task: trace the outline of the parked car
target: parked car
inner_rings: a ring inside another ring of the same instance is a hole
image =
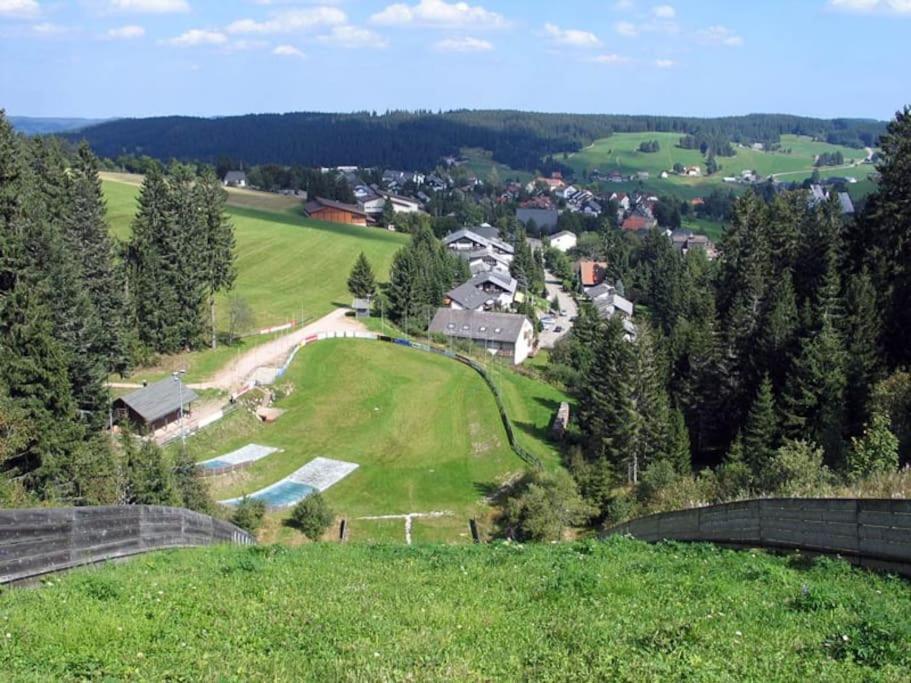
[[[562,326],[558,326],[554,328],[554,332],[558,334],[563,332],[563,328]]]
[[[561,309],[559,312],[559,315],[563,317],[565,317],[569,314],[568,313],[565,309]]]

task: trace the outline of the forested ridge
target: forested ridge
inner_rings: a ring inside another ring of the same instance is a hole
[[[808,135],[835,144],[857,147],[872,146],[885,129],[885,122],[859,119],[825,119],[765,114],[704,119],[690,117],[541,113],[501,110],[478,111],[462,110],[436,113],[426,111],[346,114],[314,113],[259,114],[208,119],[177,116],[119,120],[103,123],[67,136],[73,140],[86,139],[98,155],[113,159],[122,154],[146,155],[162,160],[193,160],[213,163],[223,157],[248,165],[272,163],[288,165],[319,166],[355,165],[387,168],[432,169],[442,157],[457,154],[463,146],[492,150],[494,160],[518,169],[534,170],[540,168],[544,157],[577,151],[597,139],[619,132],[678,132],[693,143],[724,157],[731,143],[777,143],[782,134]]]

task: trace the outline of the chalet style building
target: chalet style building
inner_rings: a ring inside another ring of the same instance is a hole
[[[304,205],[307,216],[316,220],[335,223],[364,226],[368,225],[368,215],[363,209],[356,205],[347,204],[318,197]]]

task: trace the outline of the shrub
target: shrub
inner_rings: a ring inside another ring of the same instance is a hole
[[[537,541],[553,541],[561,539],[566,528],[585,523],[596,511],[582,499],[575,482],[569,474],[562,470],[551,473],[540,470],[532,470],[525,474],[516,484],[506,500],[501,521],[511,535],[520,540]]]
[[[244,496],[234,511],[231,517],[231,522],[237,526],[247,531],[252,535],[255,535],[262,523],[266,509],[266,505],[263,501],[256,499],[251,499]]]
[[[898,468],[899,460],[899,441],[889,428],[889,418],[882,413],[875,413],[870,424],[866,427],[861,438],[852,438],[847,458],[848,472],[855,478],[865,477],[876,473],[894,471]]]
[[[794,496],[817,495],[832,482],[831,472],[823,463],[823,450],[813,442],[788,440],[778,449],[769,469],[768,489],[782,495]]]
[[[302,532],[310,539],[314,541],[319,540],[332,523],[334,519],[334,514],[320,493],[313,493],[298,503],[292,511],[289,523]]]

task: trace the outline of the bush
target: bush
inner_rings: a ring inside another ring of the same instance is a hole
[[[505,504],[501,521],[510,535],[520,540],[537,541],[554,541],[562,539],[565,528],[585,523],[596,511],[581,498],[575,482],[569,474],[562,470],[551,473],[540,470],[533,470],[526,473],[513,488]]]
[[[768,490],[787,496],[798,496],[817,495],[832,482],[831,472],[823,463],[823,450],[812,442],[788,440],[777,451],[769,469]]]
[[[263,501],[249,498],[244,496],[234,511],[231,517],[231,522],[237,526],[247,531],[254,536],[261,526],[266,509],[266,505]]]
[[[891,472],[898,469],[899,461],[899,440],[890,430],[889,426],[890,422],[888,417],[881,413],[875,413],[870,424],[866,427],[861,438],[853,438],[848,454],[847,461],[848,470],[852,477],[856,479],[879,473]]]
[[[310,539],[314,541],[319,540],[334,520],[334,514],[320,493],[313,493],[298,503],[292,511],[289,523],[302,532]]]

